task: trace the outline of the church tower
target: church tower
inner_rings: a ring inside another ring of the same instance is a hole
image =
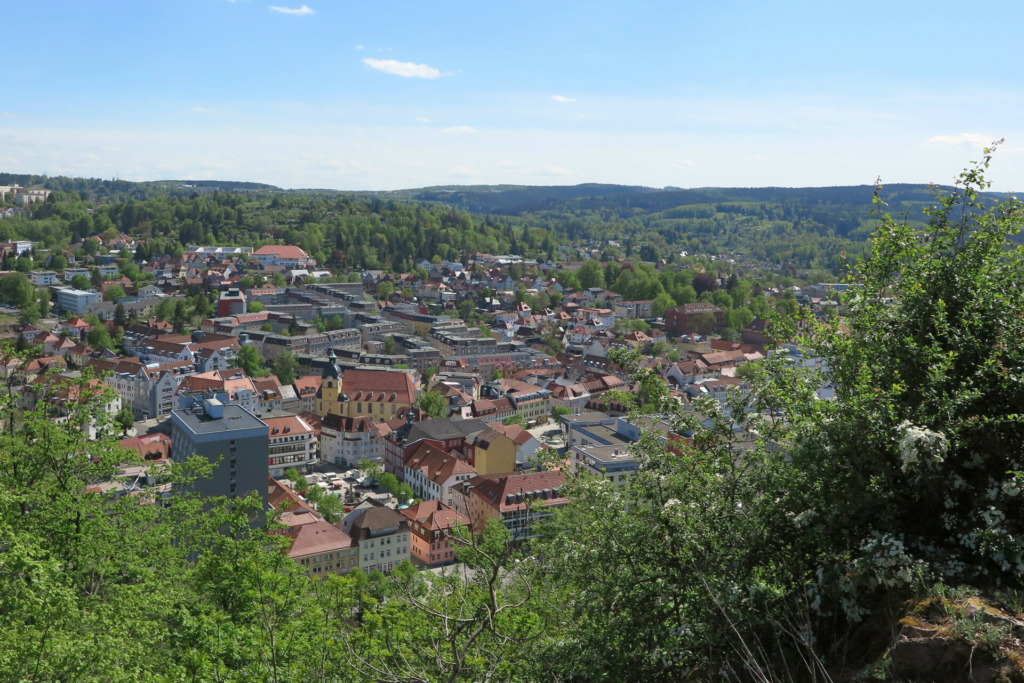
[[[341,415],[340,397],[342,385],[341,370],[337,363],[337,358],[332,348],[328,358],[329,362],[322,372],[322,383],[315,399],[314,413],[322,417],[330,413]]]

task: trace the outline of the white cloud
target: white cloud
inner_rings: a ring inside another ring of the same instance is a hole
[[[12,112],[2,112],[0,115],[6,118],[14,118],[18,115]]]
[[[315,10],[303,4],[300,8],[293,8],[277,6],[269,6],[272,11],[291,15],[302,16],[314,14]]]
[[[442,129],[442,132],[451,133],[471,133],[476,132],[474,128],[470,126],[455,126]]]
[[[962,133],[957,135],[941,135],[932,137],[927,140],[928,143],[962,145],[966,144],[975,145],[984,145],[993,141],[991,137],[974,133]]]
[[[408,78],[414,78],[435,79],[440,78],[443,74],[437,69],[425,64],[418,64],[410,62],[402,62],[395,60],[381,60],[370,58],[365,58],[361,61],[372,68],[390,74]]]
[[[354,48],[355,50],[360,51],[364,50],[366,48],[362,45],[356,45]]]
[[[422,123],[429,123],[431,119],[422,117],[418,117],[414,119],[416,120],[415,121]]]
[[[466,166],[457,166],[451,172],[452,176],[459,178],[467,178],[475,176],[474,170],[470,167]]]
[[[555,176],[566,176],[571,175],[571,172],[567,169],[561,167],[550,165],[545,165],[540,175]]]
[[[554,101],[560,103],[570,103],[577,102],[575,98],[568,97],[560,95],[554,95],[550,97]]]

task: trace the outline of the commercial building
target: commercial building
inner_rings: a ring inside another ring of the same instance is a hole
[[[244,497],[254,490],[259,494],[265,510],[267,501],[269,431],[267,424],[248,411],[237,405],[226,405],[216,399],[196,400],[191,408],[171,411],[172,460],[181,464],[194,454],[205,458],[215,466],[210,477],[197,479],[192,485],[192,490],[204,496]]]
[[[101,301],[101,295],[94,291],[86,291],[69,288],[61,288],[57,290],[57,299],[56,301],[58,309],[61,313],[71,313],[80,316],[86,313],[90,305]]]

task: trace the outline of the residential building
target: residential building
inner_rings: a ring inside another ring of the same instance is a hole
[[[507,398],[512,402],[516,413],[520,415],[528,425],[544,423],[548,421],[551,410],[550,391],[522,381],[510,378],[505,378],[487,383],[481,387],[481,397],[490,399]]]
[[[496,429],[496,425],[470,435],[466,438],[466,459],[476,470],[480,475],[487,475],[513,472],[517,469],[516,444],[512,439]]]
[[[358,566],[358,548],[352,539],[339,528],[327,522],[282,481],[271,479],[268,488],[268,503],[279,515],[278,520],[285,527],[281,533],[291,541],[287,551],[290,558],[303,568],[307,575],[345,574]]]
[[[410,535],[410,550],[412,557],[427,567],[435,567],[455,563],[457,543],[454,538],[455,529],[462,527],[468,530],[471,524],[469,517],[438,500],[427,500],[399,512],[409,521]]]
[[[279,521],[287,527],[282,533],[292,541],[287,553],[309,576],[320,576],[330,574],[340,575],[348,573],[358,566],[359,549],[352,538],[310,510],[300,508],[296,511],[282,512]]]
[[[438,500],[449,506],[453,505],[453,489],[456,485],[477,475],[477,470],[453,454],[444,452],[427,443],[421,443],[407,457],[404,464],[403,479],[413,490],[415,497],[426,500]]]
[[[268,426],[268,464],[271,478],[282,478],[287,468],[295,468],[302,472],[317,462],[317,441],[313,428],[300,417],[295,415],[269,417],[265,416],[261,419]]]
[[[491,520],[497,520],[504,524],[515,540],[522,540],[535,536],[534,524],[551,514],[552,509],[566,505],[569,501],[562,493],[561,489],[564,484],[564,475],[559,471],[538,472],[480,476],[472,478],[460,487],[474,528],[479,531]]]
[[[357,543],[359,554],[359,567],[366,573],[376,570],[387,573],[396,565],[410,557],[410,544],[409,521],[397,512],[376,502],[368,501],[354,510],[342,520],[342,529]]]

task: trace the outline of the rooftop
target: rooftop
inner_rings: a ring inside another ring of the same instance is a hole
[[[251,413],[235,404],[222,405],[223,417],[215,418],[205,411],[193,410],[172,410],[172,418],[196,434],[210,434],[219,432],[252,429],[258,429],[267,430],[267,425]]]

